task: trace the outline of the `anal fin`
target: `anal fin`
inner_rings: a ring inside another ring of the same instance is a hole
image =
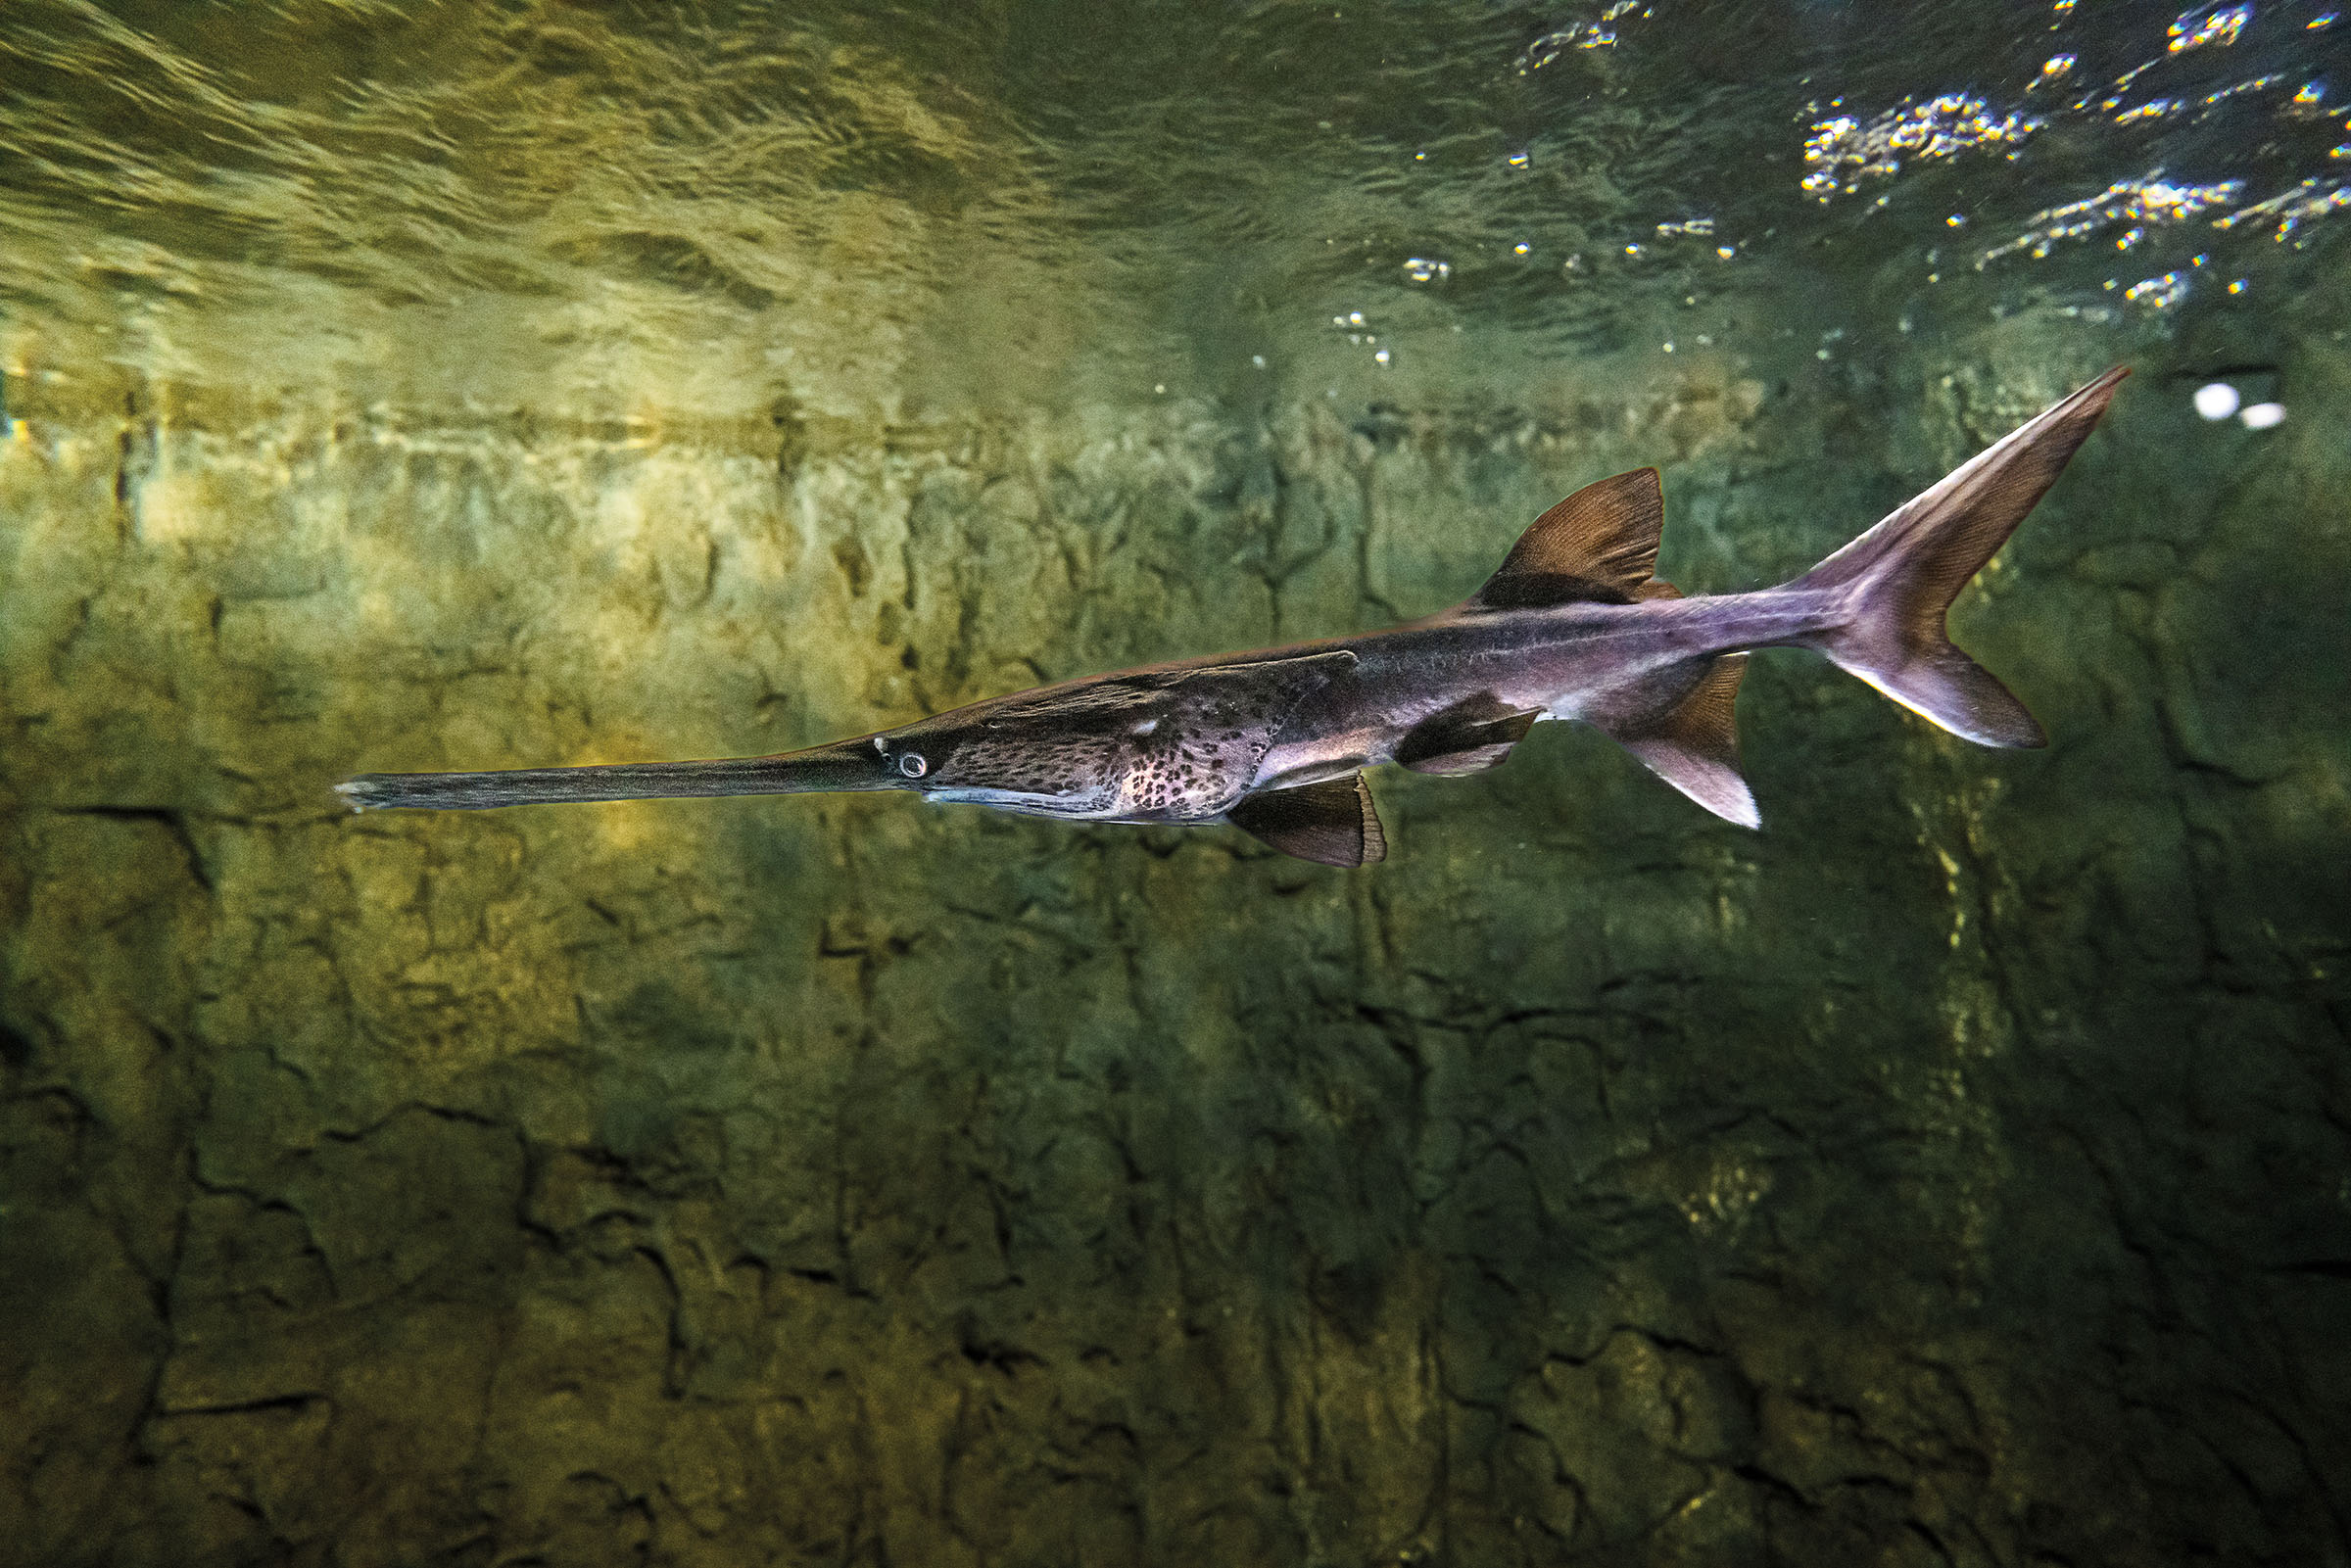
[[[1403,736],[1393,760],[1413,771],[1437,776],[1462,776],[1500,766],[1540,716],[1534,712],[1516,712],[1504,708],[1492,697],[1475,697],[1423,720]]]
[[[1225,814],[1226,820],[1283,854],[1337,867],[1353,868],[1381,861],[1387,853],[1385,835],[1361,772],[1298,787],[1262,792],[1244,799]]]
[[[1734,700],[1749,655],[1727,654],[1714,660],[1697,686],[1681,703],[1636,733],[1618,734],[1618,741],[1650,770],[1702,806],[1731,822],[1750,828],[1759,827],[1759,812],[1739,768]]]

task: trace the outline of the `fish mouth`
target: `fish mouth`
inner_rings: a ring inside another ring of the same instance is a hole
[[[1074,794],[1047,794],[976,786],[944,786],[921,790],[927,800],[943,804],[972,804],[1019,814],[1072,820],[1084,820],[1103,816],[1112,803],[1111,791],[1099,788]]]

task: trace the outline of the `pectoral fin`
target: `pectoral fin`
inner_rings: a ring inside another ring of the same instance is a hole
[[[1227,811],[1226,820],[1283,854],[1333,866],[1353,868],[1381,861],[1386,853],[1386,839],[1367,787],[1360,772],[1343,778],[1298,787],[1264,792],[1248,797]]]
[[[1717,658],[1688,697],[1654,724],[1637,733],[1617,736],[1621,744],[1660,778],[1714,814],[1751,829],[1759,825],[1759,816],[1751,794],[1740,773],[1736,731],[1735,698],[1749,655],[1733,654]]]
[[[1443,776],[1462,776],[1499,766],[1540,716],[1534,712],[1511,712],[1489,697],[1479,697],[1454,706],[1419,723],[1401,739],[1394,760],[1415,772]]]

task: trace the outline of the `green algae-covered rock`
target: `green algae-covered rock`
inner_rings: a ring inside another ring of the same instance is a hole
[[[809,453],[786,476],[755,449],[397,426],[151,431],[132,479],[108,429],[30,415],[0,460],[8,497],[6,1293],[12,1549],[24,1560],[681,1560],[1808,1561],[2265,1549],[2302,1535],[2343,1368],[2328,1325],[2342,1230],[2332,947],[2343,829],[2337,722],[2320,700],[2327,556],[2284,561],[2262,488],[2142,522],[2170,431],[2153,403],[2126,405],[1970,601],[1960,634],[2037,704],[2056,738],[2046,755],[1973,751],[1795,653],[1765,659],[1743,704],[1761,834],[1700,815],[1593,735],[1541,732],[1505,770],[1462,782],[1380,776],[1395,858],[1354,877],[1276,858],[1225,831],[1079,829],[866,796],[347,817],[324,788],[346,771],[773,750],[1104,664],[1371,623],[1465,593],[1542,498],[1636,457],[1643,438],[1439,417],[1376,438],[1307,407],[1260,425],[1141,413],[1106,434],[991,426],[910,452]],[[2072,369],[2008,385],[1914,380],[1879,465],[1842,461],[1794,408],[1721,418],[1668,465],[1669,569],[1695,590],[1790,571],[2063,384]],[[2231,618],[2267,564],[2307,588],[2255,600],[2302,658],[2268,663]]]

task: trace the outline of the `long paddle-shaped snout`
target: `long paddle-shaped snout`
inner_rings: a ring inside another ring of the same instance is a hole
[[[538,803],[882,789],[914,786],[916,780],[872,736],[765,757],[607,765],[507,771],[361,775],[334,786],[356,810],[399,808],[480,809]]]

